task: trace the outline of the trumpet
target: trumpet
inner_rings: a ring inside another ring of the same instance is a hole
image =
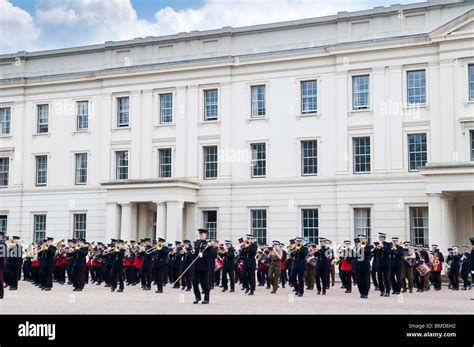
[[[243,247],[248,247],[250,245],[250,241],[249,240],[245,240],[244,243]]]

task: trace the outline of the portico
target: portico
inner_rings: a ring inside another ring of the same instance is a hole
[[[125,240],[135,240],[147,237],[154,239],[160,237],[170,241],[181,240],[187,238],[193,238],[196,228],[196,193],[199,188],[196,183],[184,180],[154,179],[150,180],[130,180],[103,182],[102,185],[106,190],[107,219],[105,241],[109,241],[112,238],[119,238]]]

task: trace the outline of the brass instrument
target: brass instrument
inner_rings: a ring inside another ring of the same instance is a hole
[[[245,240],[242,247],[246,247],[250,246],[250,241],[249,240]]]
[[[159,251],[164,247],[165,243],[157,243],[157,244],[148,249],[147,249],[144,251],[146,255],[152,254],[155,250]]]

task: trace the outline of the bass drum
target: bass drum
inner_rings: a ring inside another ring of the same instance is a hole
[[[417,266],[416,270],[417,270],[420,276],[424,276],[430,272],[430,267],[426,264],[424,263]]]

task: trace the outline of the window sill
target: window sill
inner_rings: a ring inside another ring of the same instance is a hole
[[[468,107],[470,105],[474,105],[474,100],[470,100],[466,101],[463,103],[465,107]]]
[[[171,128],[175,128],[175,123],[173,122],[171,123],[163,123],[157,124],[153,127],[156,129],[163,128],[167,128],[167,127]]]
[[[0,134],[0,138],[12,138],[13,137],[12,134]]]
[[[296,119],[298,120],[306,118],[314,118],[318,119],[322,117],[321,113],[311,113],[307,114],[300,114],[296,115]]]
[[[88,129],[86,130],[78,130],[72,131],[71,135],[72,133],[73,137],[74,135],[83,134],[90,135],[91,131]]]
[[[348,114],[349,116],[355,114],[360,114],[367,113],[371,115],[373,115],[373,109],[354,109],[356,110],[352,110],[348,111]]]
[[[200,127],[204,126],[208,124],[210,125],[211,124],[220,126],[221,122],[219,119],[215,120],[203,121],[198,122],[198,126]]]
[[[252,117],[246,119],[246,122],[249,123],[255,121],[264,121],[268,123],[269,121],[269,117],[265,116],[260,116],[262,117],[256,117],[252,118]]]
[[[125,131],[131,131],[131,127],[129,126],[127,127],[116,127],[112,128],[113,133],[114,132]]]
[[[50,137],[51,135],[51,133],[49,132],[45,132],[47,133],[34,133],[32,136],[33,138],[38,137]]]
[[[430,109],[430,108],[428,104],[406,104],[404,105],[403,106],[403,110],[416,109],[426,109],[428,112]]]

